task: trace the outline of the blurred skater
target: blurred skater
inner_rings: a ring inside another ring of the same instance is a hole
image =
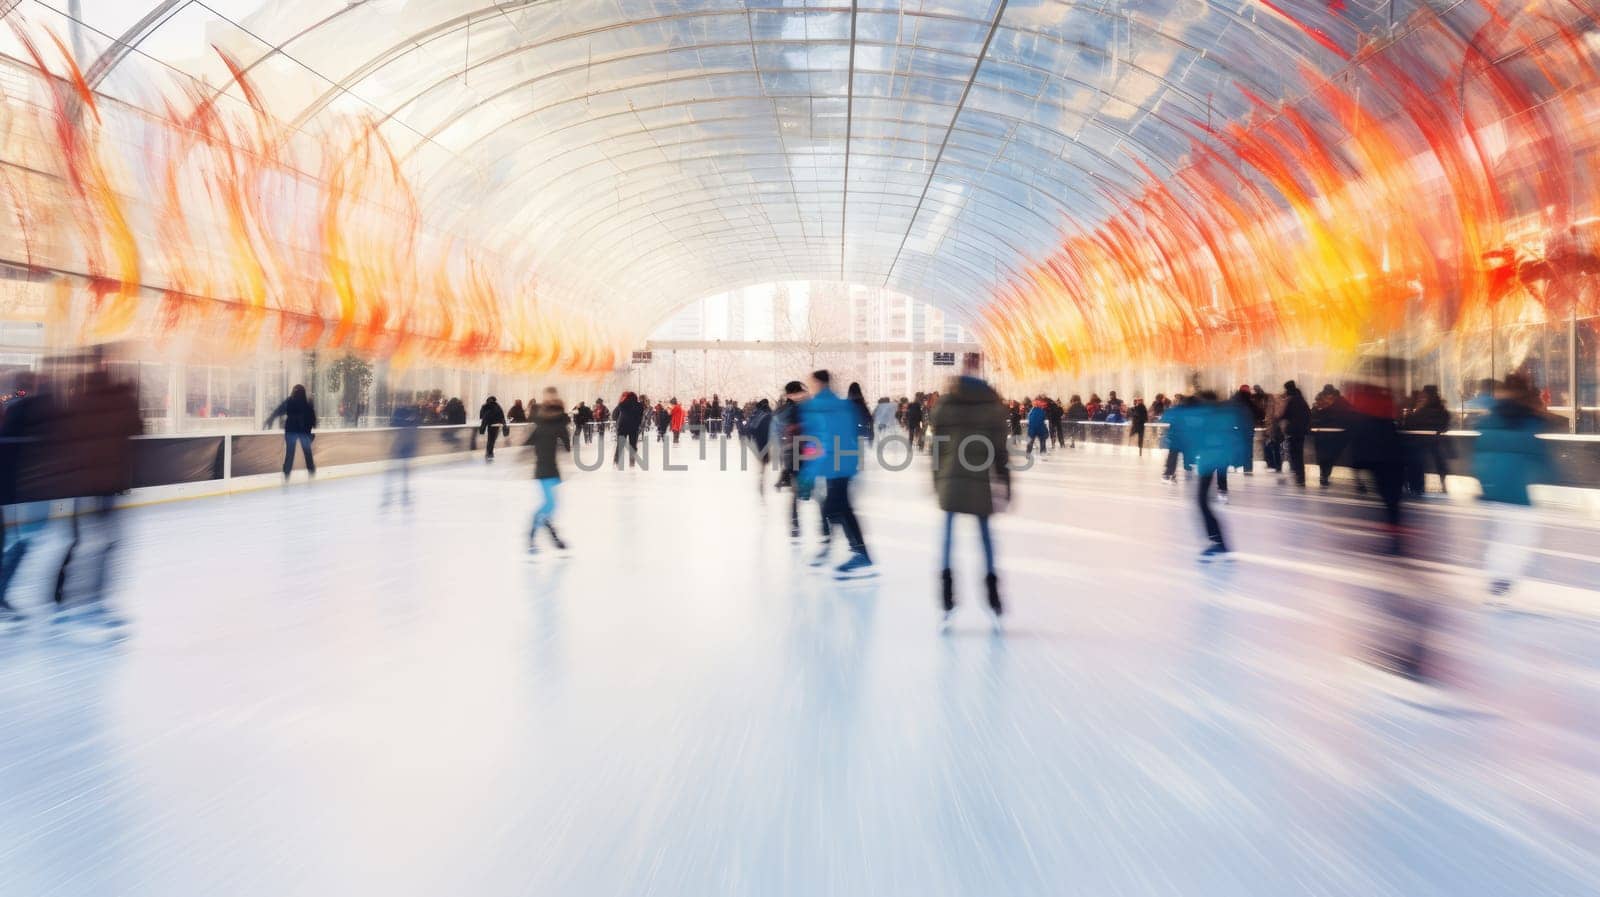
[[[626,448],[629,468],[638,464],[637,448],[645,411],[644,406],[632,391],[623,393],[612,414],[615,421],[616,439],[617,443],[614,455],[614,467],[620,471],[623,467],[623,453]]]
[[[687,414],[688,423],[692,438],[698,441],[702,438],[704,430],[705,412],[703,399],[694,399]]]
[[[1306,438],[1312,427],[1312,412],[1301,391],[1293,379],[1282,384],[1284,389],[1279,412],[1276,416],[1276,421],[1282,432],[1286,458],[1296,485],[1302,487],[1306,486],[1306,474],[1304,450]]]
[[[509,434],[505,413],[494,396],[489,396],[485,403],[480,407],[478,433],[486,436],[486,462],[493,462],[495,457],[494,451],[497,439],[503,429]]]
[[[772,464],[772,437],[774,417],[769,400],[763,398],[756,403],[748,419],[745,429],[745,436],[757,460],[756,467],[757,473],[758,493],[764,496],[766,472]]]
[[[114,497],[133,488],[132,438],[143,432],[137,397],[130,386],[112,382],[104,371],[96,370],[87,375],[82,393],[75,397],[67,413],[53,416],[47,433],[44,478],[76,497],[72,500],[69,543],[55,582],[56,624],[69,622],[109,628],[120,627],[124,622],[110,612],[106,604],[111,563],[121,539],[120,522],[114,509]],[[80,588],[69,590],[75,568],[82,570]],[[76,591],[75,599],[69,597],[69,591]]]
[[[1491,512],[1485,569],[1489,577],[1489,592],[1496,600],[1506,595],[1525,574],[1538,537],[1539,522],[1530,500],[1529,485],[1552,482],[1553,465],[1548,441],[1537,438],[1550,427],[1530,400],[1528,382],[1515,374],[1496,390],[1494,401],[1488,412],[1474,424],[1479,433],[1473,452],[1473,473],[1482,485],[1481,502]]]
[[[1444,433],[1450,428],[1451,416],[1444,404],[1437,385],[1430,384],[1423,387],[1421,401],[1407,416],[1405,428],[1425,435],[1416,435],[1411,438],[1420,440],[1417,450],[1412,453],[1410,469],[1408,473],[1408,488],[1415,495],[1422,496],[1426,491],[1426,473],[1430,462],[1439,479],[1441,493],[1447,492],[1447,481],[1449,466]]]
[[[991,386],[977,376],[981,366],[976,354],[968,354],[963,360],[963,375],[953,379],[932,415],[932,422],[942,444],[935,452],[933,475],[940,508],[945,512],[941,578],[942,627],[948,627],[956,609],[951,564],[953,530],[957,515],[971,515],[976,519],[985,559],[987,603],[997,626],[1003,611],[997,576],[993,541],[989,523],[990,514],[1006,509],[1010,495],[1010,477],[1007,442],[1007,409]]]
[[[926,398],[924,393],[918,391],[906,408],[904,418],[909,440],[913,443],[917,450],[923,449],[925,445]]]
[[[1362,361],[1360,377],[1345,388],[1345,444],[1349,462],[1357,478],[1367,473],[1381,504],[1376,528],[1356,533],[1361,540],[1353,548],[1387,570],[1387,583],[1375,589],[1375,609],[1380,612],[1375,629],[1366,636],[1366,661],[1383,670],[1417,681],[1438,681],[1441,672],[1432,634],[1442,611],[1435,595],[1445,589],[1431,577],[1426,563],[1432,560],[1404,512],[1406,445],[1397,423],[1400,409],[1395,398],[1404,376],[1404,362],[1394,358],[1374,357]]]
[[[881,440],[896,424],[897,406],[887,397],[881,397],[873,410],[872,419],[876,438]]]
[[[1236,423],[1244,430],[1248,431],[1247,448],[1236,463],[1241,467],[1244,475],[1253,477],[1254,455],[1254,427],[1260,424],[1265,414],[1265,410],[1259,407],[1254,394],[1248,386],[1242,384],[1232,398],[1244,414],[1244,420]]]
[[[1069,402],[1063,413],[1063,419],[1066,437],[1070,447],[1076,447],[1077,439],[1084,423],[1089,420],[1090,414],[1079,395],[1074,394],[1070,397]]]
[[[1311,410],[1311,427],[1314,432],[1314,447],[1319,469],[1319,486],[1325,489],[1330,485],[1332,470],[1345,452],[1348,442],[1348,434],[1346,430],[1350,423],[1351,412],[1349,404],[1338,389],[1331,384],[1326,384],[1316,397]]]
[[[1209,543],[1201,555],[1204,562],[1226,554],[1230,551],[1220,522],[1211,506],[1210,491],[1214,481],[1217,486],[1220,500],[1226,503],[1228,467],[1243,464],[1244,456],[1252,452],[1253,428],[1249,411],[1236,399],[1219,401],[1213,392],[1205,392],[1200,397],[1200,403],[1195,408],[1195,419],[1183,438],[1193,448],[1198,477],[1196,498]]]
[[[1026,454],[1032,455],[1036,442],[1041,458],[1047,453],[1048,442],[1047,418],[1044,400],[1041,398],[1030,402],[1024,402],[1028,406],[1027,415],[1027,443]]]
[[[308,476],[315,477],[316,470],[312,447],[317,420],[313,403],[308,399],[305,386],[296,384],[290,394],[268,417],[264,428],[271,429],[277,419],[282,418],[284,422],[285,456],[283,467],[283,476],[286,483],[289,479],[294,465],[296,446],[304,456]]]
[[[857,419],[858,433],[870,444],[873,438],[872,415],[866,404],[863,390],[859,382],[851,382],[847,389],[847,400],[857,409]]]
[[[873,567],[861,527],[851,504],[850,486],[859,469],[859,439],[863,420],[860,409],[848,399],[841,398],[831,390],[831,374],[826,369],[813,372],[813,396],[799,406],[803,432],[807,438],[805,448],[815,453],[802,459],[799,479],[806,484],[820,480],[825,484],[824,513],[832,524],[843,527],[852,556],[834,569],[838,578],[870,575]],[[826,543],[812,565],[828,563],[830,545]]]
[[[1196,397],[1179,395],[1163,416],[1163,423],[1167,424],[1163,438],[1167,449],[1162,481],[1175,484],[1178,466],[1181,459],[1185,472],[1189,471],[1193,465],[1191,442],[1192,428],[1198,417]]]
[[[20,487],[23,469],[31,467],[38,455],[39,443],[45,438],[50,410],[49,399],[38,390],[40,382],[31,371],[16,374],[12,389],[12,398],[4,403],[4,419],[0,423],[0,511],[4,512],[0,524],[0,627],[22,622],[27,618],[7,600],[6,595],[15,573],[31,546],[33,538],[48,519],[48,502],[27,501]]]
[[[1139,457],[1143,454],[1146,425],[1149,419],[1149,411],[1141,397],[1136,397],[1129,413],[1129,438],[1136,443]]]
[[[573,423],[580,433],[583,442],[589,444],[593,442],[594,436],[593,428],[594,412],[585,402],[580,401],[573,413],[572,418]],[[538,405],[533,405],[530,411],[536,413]]]
[[[774,414],[774,430],[779,443],[777,449],[781,469],[775,487],[780,490],[788,486],[791,490],[790,517],[790,538],[797,541],[801,535],[799,512],[800,503],[813,498],[812,483],[802,484],[797,474],[803,460],[802,431],[800,405],[807,397],[807,391],[801,381],[789,381],[784,388],[784,396]],[[820,530],[822,541],[822,556],[827,557],[832,534],[827,514],[824,510],[820,515]]]
[[[1063,421],[1065,414],[1065,410],[1055,398],[1047,397],[1045,406],[1047,427],[1050,441],[1056,448],[1064,448],[1066,444],[1063,428]]]
[[[687,415],[683,407],[674,396],[671,400],[669,425],[671,430],[673,443],[677,444],[685,424]]]
[[[391,445],[392,464],[385,475],[382,506],[389,506],[397,486],[401,503],[407,506],[411,505],[410,476],[412,460],[416,454],[421,413],[415,404],[403,403],[394,406],[389,425],[394,429]]]
[[[534,454],[534,477],[542,492],[542,502],[533,515],[527,551],[530,556],[538,553],[537,537],[541,529],[548,533],[555,548],[560,552],[567,547],[553,526],[553,517],[557,507],[557,493],[561,479],[558,461],[558,450],[572,451],[572,442],[569,429],[570,422],[556,389],[551,387],[544,390],[544,398],[533,414],[533,428],[530,439]]]

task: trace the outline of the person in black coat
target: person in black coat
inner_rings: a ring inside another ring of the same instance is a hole
[[[1410,435],[1410,439],[1415,440],[1418,450],[1412,453],[1411,469],[1408,475],[1408,484],[1413,494],[1420,495],[1425,492],[1426,463],[1430,458],[1440,480],[1441,492],[1447,491],[1446,479],[1449,474],[1447,447],[1443,434],[1450,428],[1451,416],[1442,399],[1437,385],[1424,385],[1421,400],[1406,418],[1406,430],[1418,431]]]
[[[494,450],[497,439],[503,429],[509,434],[506,417],[502,408],[498,403],[496,397],[490,396],[480,409],[480,421],[478,430],[479,434],[486,436],[486,461],[490,462],[494,461]]]
[[[1283,431],[1289,464],[1297,486],[1306,486],[1304,447],[1306,438],[1311,429],[1312,412],[1301,391],[1293,380],[1285,381],[1282,409],[1276,420]]]
[[[572,416],[572,421],[581,434],[585,443],[592,443],[594,435],[593,429],[590,425],[595,419],[594,413],[586,403],[580,401]]]
[[[1136,441],[1138,448],[1138,454],[1142,456],[1144,445],[1145,432],[1149,417],[1148,409],[1141,397],[1136,397],[1129,413],[1130,428],[1129,437]]]
[[[466,407],[460,397],[453,397],[446,402],[444,413],[445,423],[449,425],[461,426],[467,424],[467,416]]]
[[[847,389],[847,399],[855,406],[858,413],[858,430],[861,437],[865,439],[868,445],[871,445],[873,438],[873,429],[871,421],[871,412],[866,403],[863,389],[858,382],[851,382]]]
[[[282,471],[285,482],[289,479],[294,465],[296,446],[300,447],[308,474],[314,478],[316,470],[312,447],[317,420],[313,403],[308,399],[305,386],[296,384],[289,395],[267,418],[265,428],[270,429],[276,420],[282,418],[284,423],[285,457]]]
[[[704,419],[705,429],[708,435],[715,436],[721,432],[722,422],[723,404],[719,394],[715,394],[705,408],[705,415]]]
[[[557,503],[557,488],[561,480],[558,459],[558,450],[573,451],[569,428],[570,420],[555,388],[547,388],[544,392],[544,400],[534,412],[533,427],[529,442],[533,449],[534,459],[534,477],[541,487],[543,502],[534,514],[530,531],[528,550],[529,554],[536,554],[538,549],[536,539],[541,528],[548,532],[556,549],[563,550],[567,547],[552,525]]]
[[[1247,441],[1250,447],[1249,451],[1242,453],[1240,460],[1245,475],[1253,475],[1254,445],[1254,438],[1253,429],[1258,421],[1257,410],[1257,405],[1253,394],[1248,386],[1242,384],[1233,396],[1233,400],[1239,405],[1244,414],[1243,420],[1247,423],[1250,430]]]
[[[1322,488],[1329,488],[1332,470],[1344,454],[1349,440],[1347,429],[1351,424],[1352,411],[1348,402],[1337,388],[1328,383],[1319,393],[1310,414],[1311,429],[1321,431],[1314,434],[1314,443],[1320,471],[1319,483]]]
[[[1075,394],[1070,397],[1069,402],[1063,413],[1064,427],[1071,446],[1075,447],[1077,437],[1083,428],[1081,424],[1089,420],[1090,414],[1079,395]]]
[[[4,506],[4,519],[0,521],[0,625],[21,622],[27,618],[6,601],[5,594],[18,567],[31,546],[32,536],[43,524],[43,513],[38,520],[18,520],[11,507],[27,500],[20,487],[19,472],[33,460],[31,456],[44,435],[50,408],[49,399],[37,392],[37,382],[30,371],[17,374],[12,398],[5,402],[0,430],[0,506]]]
[[[773,423],[773,414],[770,401],[764,398],[757,402],[748,418],[744,436],[756,454],[758,493],[765,493],[765,471],[773,462],[770,454]]]
[[[623,450],[626,443],[628,454],[628,467],[637,465],[637,447],[645,410],[646,409],[632,391],[624,393],[612,412],[612,417],[616,424],[617,446],[614,455],[614,465],[620,470],[623,465]]]
[[[671,414],[664,405],[658,402],[655,406],[654,411],[654,419],[658,442],[664,442],[666,433],[669,429],[671,418]]]
[[[514,401],[513,406],[507,410],[507,419],[509,423],[527,423],[527,414],[522,401],[519,399]]]
[[[917,449],[922,449],[925,444],[925,430],[924,425],[926,413],[926,398],[924,393],[918,392],[906,409],[905,416],[905,423],[908,433],[908,439],[914,443]]]

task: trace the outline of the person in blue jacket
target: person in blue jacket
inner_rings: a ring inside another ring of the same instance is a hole
[[[1027,431],[1028,439],[1026,453],[1032,455],[1035,442],[1037,442],[1041,457],[1047,453],[1048,437],[1047,412],[1043,398],[1032,401],[1027,414]]]
[[[1180,457],[1186,471],[1192,469],[1194,461],[1193,453],[1188,443],[1189,436],[1195,416],[1196,399],[1193,395],[1187,396],[1180,395],[1175,397],[1175,403],[1162,415],[1162,422],[1167,425],[1162,438],[1168,451],[1163,476],[1164,481],[1174,484]]]
[[[871,574],[873,566],[860,525],[851,505],[849,487],[859,468],[861,419],[857,406],[831,391],[831,375],[826,369],[812,373],[813,396],[800,405],[802,456],[799,478],[803,489],[820,480],[825,486],[823,510],[825,518],[845,531],[852,555],[836,568],[836,577],[843,578]],[[826,544],[812,564],[818,566],[828,563],[831,544]]]
[[[1473,452],[1473,472],[1481,486],[1481,500],[1491,511],[1489,546],[1484,563],[1490,578],[1489,591],[1496,597],[1505,595],[1525,573],[1532,548],[1537,541],[1539,524],[1531,504],[1529,485],[1553,481],[1553,465],[1548,441],[1538,437],[1549,429],[1547,422],[1530,400],[1531,389],[1526,379],[1514,374],[1495,390],[1493,403],[1475,425],[1479,433]]]
[[[1235,401],[1219,401],[1215,393],[1207,391],[1200,395],[1200,403],[1194,406],[1192,428],[1187,431],[1184,437],[1195,461],[1198,474],[1197,501],[1210,545],[1202,553],[1202,560],[1210,560],[1229,551],[1220,523],[1210,505],[1210,490],[1214,479],[1217,483],[1220,499],[1226,503],[1228,467],[1241,465],[1252,449],[1253,429],[1248,413]]]

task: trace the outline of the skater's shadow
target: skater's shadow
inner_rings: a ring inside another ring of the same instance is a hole
[[[1200,564],[1197,580],[1203,594],[1218,597],[1233,593],[1238,576],[1238,563],[1230,558]]]
[[[1036,641],[1066,644],[1081,642],[1079,638],[1069,633],[1035,629],[998,627],[987,624],[953,627],[943,635],[948,640],[1004,642],[1008,641],[1021,642]]]
[[[571,565],[571,559],[551,552],[549,556],[536,558],[528,570],[527,584],[529,596],[536,599],[545,598],[557,598],[563,595],[562,587],[568,576]]]

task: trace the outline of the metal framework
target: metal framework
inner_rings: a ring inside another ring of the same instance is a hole
[[[316,141],[352,113],[375,120],[419,187],[430,226],[489,246],[512,266],[533,270],[565,300],[653,322],[689,300],[744,284],[787,279],[839,280],[887,286],[961,313],[975,310],[1073,230],[1105,218],[1142,166],[1163,176],[1176,170],[1212,120],[1240,120],[1251,111],[1241,88],[1269,101],[1295,97],[1347,63],[1341,54],[1428,7],[1420,0],[1281,0],[1161,0],[1116,4],[1087,0],[453,0],[158,0],[22,0],[11,13],[56,25],[74,16],[94,58],[80,61],[93,89],[149,107],[188,101],[197,82],[225,99],[241,92],[211,46],[237,58],[253,90],[300,139]],[[1,28],[0,54],[17,52]]]

